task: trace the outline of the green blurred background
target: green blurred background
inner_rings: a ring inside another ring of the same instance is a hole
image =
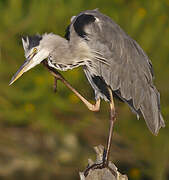
[[[117,101],[115,102],[118,116],[118,120],[116,124],[111,153],[111,160],[118,166],[120,171],[127,174],[130,180],[165,180],[169,179],[169,131],[168,127],[169,111],[169,82],[168,84],[169,73],[169,0],[142,0],[138,1],[134,0],[59,0],[0,0],[0,180],[13,179],[37,179],[41,180],[54,179],[79,179],[78,172],[84,170],[87,164],[87,158],[95,158],[95,154],[92,147],[100,144],[105,145],[108,132],[108,104],[102,101],[101,111],[96,113],[91,112],[65,87],[60,82],[58,85],[58,91],[55,95],[52,88],[53,84],[53,78],[45,68],[41,65],[24,74],[14,85],[8,86],[9,80],[24,60],[24,52],[22,46],[21,39],[22,35],[41,33],[48,32],[53,32],[63,36],[65,29],[70,22],[70,18],[83,10],[99,8],[99,10],[112,18],[132,37],[141,45],[152,61],[156,77],[155,83],[161,94],[161,99],[162,111],[166,124],[166,128],[162,129],[157,137],[152,135],[148,130],[145,123],[142,118],[138,121],[135,115],[131,113],[127,105]],[[75,87],[86,97],[90,100],[94,102],[94,95],[80,67],[72,71],[68,71],[63,74],[71,83]]]

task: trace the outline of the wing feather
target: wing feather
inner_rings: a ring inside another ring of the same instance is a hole
[[[79,38],[85,41],[88,46],[91,50],[91,52],[98,52],[97,55],[101,55],[107,62],[107,65],[101,62],[97,62],[95,58],[91,60],[95,68],[95,75],[103,78],[107,85],[111,87],[114,92],[132,108],[132,110],[138,114],[141,112],[146,122],[148,127],[152,133],[157,134],[160,128],[165,126],[161,113],[160,108],[160,102],[159,93],[153,84],[153,70],[151,62],[138,43],[131,38],[113,21],[109,17],[102,14],[96,10],[88,10],[81,13],[74,18],[69,27],[69,31],[70,43],[75,41],[75,39]],[[79,21],[82,19],[84,20],[83,22]],[[88,72],[92,73],[89,69]]]

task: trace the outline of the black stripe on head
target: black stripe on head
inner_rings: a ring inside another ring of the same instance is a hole
[[[104,94],[109,101],[110,101],[110,95],[107,87],[108,87],[106,83],[105,82],[102,77],[98,76],[92,76],[92,79],[95,84],[98,88],[102,94]]]
[[[85,25],[87,25],[95,21],[95,17],[93,15],[83,14],[79,16],[78,16],[73,25],[76,32],[80,37],[85,38],[86,34],[87,35],[84,30]]]
[[[33,49],[31,48],[35,47],[39,45],[41,40],[42,40],[42,36],[38,35],[34,35],[32,36],[28,36],[29,43],[28,48],[28,50]]]
[[[27,37],[26,36],[22,36],[23,40],[26,42],[27,41]]]

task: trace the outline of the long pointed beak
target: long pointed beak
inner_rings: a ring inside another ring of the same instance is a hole
[[[11,80],[9,84],[10,85],[14,83],[18,78],[22,76],[23,73],[29,70],[31,65],[32,65],[33,62],[32,62],[34,55],[33,56],[29,58],[29,57],[25,60],[23,64],[14,75]]]
[[[29,70],[39,64],[40,64],[40,62],[47,58],[49,55],[49,51],[48,51],[44,49],[45,50],[41,50],[37,52],[38,51],[35,51],[26,59],[24,63],[15,74],[12,78],[9,84],[10,85],[15,82],[18,78],[22,76],[23,73]]]

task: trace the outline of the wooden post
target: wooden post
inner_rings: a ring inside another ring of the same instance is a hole
[[[79,174],[80,176],[80,180],[128,180],[128,177],[126,175],[122,175],[118,170],[116,166],[111,162],[109,162],[108,168],[98,169],[90,169],[88,174],[85,178],[84,172],[80,172]],[[100,164],[98,163],[102,162],[103,156],[104,147],[101,145],[94,147],[96,154],[96,160],[94,163],[90,158],[88,161],[88,165],[90,166],[94,164],[95,163]],[[113,171],[114,173],[111,172]]]

